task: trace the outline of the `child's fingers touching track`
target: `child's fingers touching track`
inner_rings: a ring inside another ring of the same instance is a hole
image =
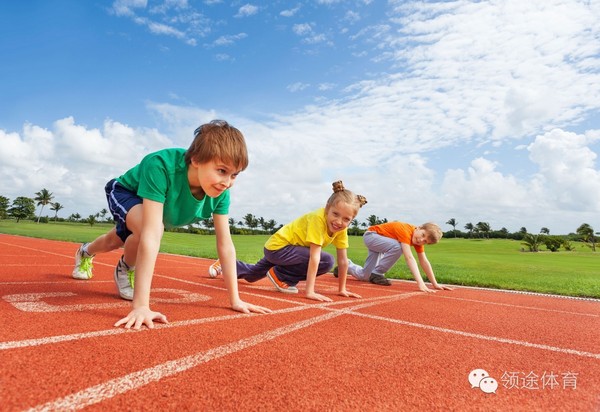
[[[332,299],[329,298],[323,295],[316,293],[311,293],[313,294],[308,294],[305,296],[309,299],[325,302],[332,302]]]
[[[268,308],[256,305],[249,304],[248,307],[248,308],[251,312],[263,314],[272,313],[272,310]]]
[[[150,329],[154,328],[154,324],[153,321],[164,323],[168,323],[167,317],[159,312],[154,312],[148,309],[143,309],[139,310],[134,310],[129,313],[125,318],[123,318],[114,324],[115,328],[122,325],[127,329],[131,329],[132,328],[138,330],[144,325],[145,325]]]
[[[250,304],[246,302],[240,302],[232,305],[232,309],[236,311],[248,314],[253,313],[258,313],[263,314],[270,313],[273,311],[269,309],[261,306]]]
[[[348,291],[341,291],[343,292],[339,292],[340,297],[341,296],[348,297],[358,298],[362,298],[362,296],[352,292]]]

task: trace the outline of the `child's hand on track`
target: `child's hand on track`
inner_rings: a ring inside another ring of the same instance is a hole
[[[362,298],[361,296],[355,293],[345,290],[343,291],[338,292],[338,295],[346,297]]]
[[[323,295],[314,292],[312,293],[308,293],[306,294],[306,298],[319,301],[326,302],[332,302],[332,299]]]
[[[143,307],[134,309],[124,318],[115,323],[114,326],[117,327],[125,324],[125,329],[129,329],[133,327],[133,329],[140,329],[142,325],[146,325],[150,329],[154,328],[154,324],[153,321],[156,321],[164,323],[168,323],[167,317],[161,313],[152,311],[149,307]]]
[[[443,290],[449,290],[449,291],[453,290],[453,288],[443,285],[438,285],[437,284],[436,289]]]
[[[420,287],[420,290],[423,292],[431,293],[435,293],[436,291],[432,289],[430,289],[425,285],[424,285]]]
[[[264,314],[268,313],[272,313],[272,310],[261,306],[251,304],[240,300],[240,301],[236,302],[232,304],[232,309],[236,311],[248,314],[253,313],[251,312]]]

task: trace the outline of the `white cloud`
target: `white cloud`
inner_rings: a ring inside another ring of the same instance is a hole
[[[327,37],[323,34],[316,34],[312,36],[308,36],[303,39],[303,42],[307,44],[314,44],[323,43],[327,42]]]
[[[302,91],[310,87],[310,84],[308,84],[300,82],[296,82],[287,86],[287,90],[293,93],[300,91]]]
[[[325,91],[332,90],[336,85],[332,83],[322,83],[318,85],[318,90],[323,91]]]
[[[352,11],[347,11],[344,17],[344,20],[349,22],[352,24],[358,22],[361,18],[360,14],[356,12]]]
[[[292,27],[293,32],[299,36],[303,36],[312,32],[312,28],[310,24],[306,23],[301,23],[303,24],[294,24]]]
[[[161,120],[169,140],[156,130],[132,128],[117,121],[108,120],[98,129],[77,124],[73,118],[59,119],[50,130],[28,123],[19,134],[0,130],[0,178],[12,189],[8,196],[31,195],[45,186],[54,193],[61,191],[73,207],[90,207],[89,214],[104,206],[102,187],[104,181],[126,170],[148,152],[172,145],[188,147],[193,129],[214,118],[225,118],[245,133],[250,151],[250,167],[241,175],[234,189],[232,216],[239,219],[247,212],[284,222],[323,204],[330,193],[330,182],[341,178],[349,188],[366,196],[370,203],[360,212],[359,219],[371,215],[420,223],[431,219],[441,224],[454,217],[461,223],[488,221],[494,230],[504,226],[513,232],[526,225],[532,232],[545,225],[554,233],[568,233],[584,222],[600,227],[600,173],[597,163],[600,103],[600,3],[571,0],[479,2],[409,2],[394,0],[385,18],[378,21],[365,17],[347,30],[351,53],[357,57],[341,63],[356,67],[351,85],[335,77],[340,94],[282,114],[261,115],[260,121],[243,117],[234,111],[229,113],[186,106],[150,103],[147,108]],[[136,20],[150,29],[150,20],[143,16],[147,2],[119,1],[113,4],[114,13]],[[287,90],[303,96],[331,88],[326,78],[310,72],[310,82],[288,82]],[[155,25],[155,33],[192,39],[190,26],[182,28],[183,13]],[[314,23],[293,24],[291,32],[305,39],[324,42]],[[321,1],[329,11],[343,2]],[[334,32],[319,20],[319,32]],[[224,45],[237,39],[223,36],[218,41]],[[197,30],[205,26],[196,15]],[[234,60],[224,53],[215,59]],[[22,164],[36,165],[27,170]]]
[[[147,4],[147,0],[118,0],[113,3],[112,10],[117,16],[130,18],[136,24],[147,27],[150,33],[161,36],[168,36],[176,38],[191,46],[197,46],[197,41],[193,36],[204,36],[211,31],[208,25],[209,21],[201,14],[190,9],[187,0],[168,0],[157,6],[152,7],[146,12],[164,21],[160,22],[142,15],[146,10]],[[176,25],[181,25],[186,27],[180,29]]]
[[[237,17],[246,17],[251,16],[258,13],[258,7],[254,5],[249,4],[245,4],[239,8],[238,13],[234,16]]]
[[[292,17],[300,10],[300,6],[297,6],[296,8],[284,10],[280,12],[280,15],[284,17]]]
[[[64,205],[67,215],[72,213],[89,214],[96,212],[105,206],[104,185],[110,179],[118,176],[138,162],[147,153],[166,147],[172,146],[172,142],[154,129],[135,129],[121,123],[110,120],[105,121],[102,130],[89,128],[76,124],[72,116],[55,122],[51,131],[29,123],[24,125],[22,133],[6,133],[0,130],[0,144],[3,148],[0,157],[0,175],[7,186],[2,194],[13,200],[19,196],[33,197],[35,192],[45,187],[56,196],[54,200]],[[32,165],[25,168],[24,164]]]
[[[239,33],[235,35],[227,35],[221,36],[215,40],[213,44],[216,46],[228,46],[233,44],[239,40],[245,39],[248,35],[245,33]]]
[[[147,7],[147,0],[115,0],[112,6],[112,11],[118,16],[130,16],[134,15],[134,9],[141,8],[143,9]]]
[[[547,195],[560,207],[600,214],[600,172],[595,163],[598,155],[589,148],[590,140],[586,136],[568,132],[559,129],[555,129],[542,135],[538,135],[528,147],[530,158],[539,167],[539,171],[536,175],[537,180],[546,187]]]

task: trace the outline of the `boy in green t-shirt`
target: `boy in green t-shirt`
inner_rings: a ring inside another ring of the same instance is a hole
[[[77,279],[88,279],[92,277],[92,260],[95,255],[124,247],[124,252],[114,271],[114,277],[121,298],[133,301],[133,310],[114,325],[137,329],[144,325],[152,329],[154,320],[166,323],[168,318],[161,313],[152,311],[149,305],[151,282],[164,228],[184,226],[195,223],[199,220],[213,218],[219,259],[223,264],[223,272],[233,310],[245,312],[269,313],[269,309],[244,302],[239,297],[237,282],[235,249],[230,235],[228,217],[230,201],[229,190],[238,174],[248,166],[247,150],[244,138],[240,131],[220,119],[198,127],[194,133],[194,139],[188,150],[180,149],[165,149],[148,155],[137,165],[118,178],[111,180],[105,187],[109,208],[114,218],[115,228],[90,243],[83,244],[75,254],[75,266],[72,276]]]

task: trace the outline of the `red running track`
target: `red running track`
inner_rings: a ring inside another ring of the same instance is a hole
[[[327,304],[307,300],[300,296],[277,293],[267,281],[250,284],[240,280],[239,286],[242,299],[274,309],[270,315],[243,315],[230,310],[222,279],[210,279],[207,274],[209,260],[161,254],[157,263],[152,295],[153,309],[166,313],[170,322],[153,330],[129,331],[111,325],[129,312],[129,303],[119,299],[111,275],[119,256],[117,252],[96,257],[93,280],[80,281],[70,278],[76,244],[4,235],[0,235],[0,404],[3,411],[40,410],[121,410],[138,411],[257,410],[328,411],[449,410],[600,411],[600,301],[467,288],[426,294],[417,291],[414,282],[394,282],[390,288],[349,280],[348,288],[364,296],[361,300],[336,296],[337,279],[327,274],[317,279],[317,289],[335,301]],[[486,370],[489,377],[469,379],[472,370]]]

